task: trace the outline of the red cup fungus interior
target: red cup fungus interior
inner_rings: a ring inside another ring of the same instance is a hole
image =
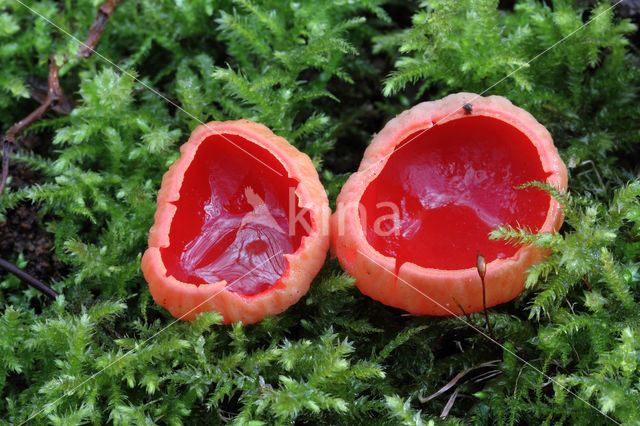
[[[380,253],[396,259],[396,274],[404,262],[411,262],[423,267],[444,270],[456,270],[474,267],[478,253],[483,254],[487,263],[514,255],[519,248],[501,241],[492,241],[487,237],[490,231],[503,224],[526,227],[535,232],[543,225],[552,199],[544,192],[533,188],[515,189],[515,187],[531,181],[546,181],[549,174],[544,171],[536,148],[525,134],[505,121],[489,116],[465,116],[433,127],[426,131],[416,131],[398,144],[381,172],[367,187],[361,200],[365,213],[360,218],[368,243]],[[395,211],[391,208],[391,204],[397,206]]]
[[[302,237],[307,235],[300,221],[290,230],[289,218],[301,214],[309,223],[309,212],[302,214],[295,191],[300,182],[287,176],[287,172],[278,159],[267,150],[236,134],[213,134],[201,143],[184,176],[176,206],[177,210],[171,223],[169,234],[170,246],[159,249],[168,274],[185,283],[197,285],[227,280],[227,290],[246,296],[252,296],[266,291],[276,284],[289,267],[284,254],[294,253],[300,246]]]

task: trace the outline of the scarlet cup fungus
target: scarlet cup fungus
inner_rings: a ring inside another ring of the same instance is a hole
[[[257,322],[265,316],[278,314],[299,300],[307,291],[312,280],[324,262],[329,244],[327,228],[330,211],[326,194],[310,158],[262,125],[245,120],[225,122],[211,122],[196,128],[181,149],[181,156],[166,172],[158,195],[155,222],[150,231],[149,246],[142,259],[142,269],[153,298],[176,318],[189,321],[202,311],[218,311],[223,315],[225,324],[240,321],[246,324]]]
[[[345,269],[358,280],[356,285],[365,294],[381,302],[415,314],[446,315],[476,312],[483,310],[483,287],[480,282],[476,262],[479,253],[486,259],[486,306],[493,306],[513,299],[523,290],[527,268],[544,257],[544,252],[532,246],[519,247],[488,239],[488,233],[499,225],[525,226],[536,232],[555,232],[564,220],[559,203],[544,192],[533,188],[519,189],[513,188],[531,181],[546,182],[561,190],[567,189],[567,172],[548,131],[527,112],[498,96],[483,97],[470,93],[458,93],[436,101],[419,104],[388,122],[368,147],[358,170],[348,179],[337,200],[337,209],[331,219],[332,249]]]

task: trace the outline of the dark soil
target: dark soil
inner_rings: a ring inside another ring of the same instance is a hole
[[[7,221],[0,224],[0,257],[14,263],[21,252],[28,263],[24,270],[28,273],[42,281],[49,284],[54,280],[61,278],[66,273],[66,267],[58,261],[53,251],[54,241],[54,235],[43,229],[47,218],[42,221],[38,218],[39,205],[27,202],[22,202],[15,209],[8,211],[6,215]],[[39,179],[39,174],[21,164],[12,164],[9,169],[12,180],[8,187],[14,190],[37,183]]]

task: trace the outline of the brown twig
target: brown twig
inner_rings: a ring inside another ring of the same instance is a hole
[[[440,415],[440,418],[444,420],[448,415],[455,402],[456,399],[459,393],[459,388],[456,388],[456,389],[452,394],[447,402]]]
[[[3,157],[2,160],[2,169],[0,179],[0,195],[3,193],[6,183],[8,177],[9,163],[9,157],[13,148],[12,144],[3,141],[2,144]]]
[[[44,103],[48,95],[48,83],[42,80],[30,79],[29,83],[30,94],[31,98],[35,100],[40,104]],[[75,106],[72,100],[67,97],[65,93],[61,93],[60,100],[54,103],[50,106],[51,110],[66,115],[70,113]]]
[[[494,338],[492,331],[487,310],[486,303],[486,291],[485,286],[486,266],[486,262],[484,257],[482,254],[478,254],[477,259],[477,270],[480,277],[482,286],[483,304],[483,308],[487,326],[488,332],[492,339]]]
[[[99,8],[95,19],[91,26],[88,34],[84,43],[80,48],[77,54],[78,58],[88,58],[94,52],[100,38],[109,19],[112,12],[121,0],[106,0]]]
[[[419,401],[424,404],[432,399],[437,397],[456,385],[460,379],[472,371],[483,368],[491,367],[495,367],[501,360],[492,360],[467,369],[460,372],[449,382],[437,391],[426,398],[422,396],[422,391],[419,393],[418,398]]]
[[[9,162],[8,157],[17,141],[18,136],[42,116],[50,108],[60,113],[69,114],[73,108],[73,103],[69,100],[60,87],[58,74],[59,66],[52,55],[49,60],[49,73],[46,97],[37,90],[32,90],[32,96],[42,104],[24,119],[16,123],[4,133],[0,141],[3,152],[2,171],[0,177],[0,196],[3,193],[8,175]],[[91,26],[85,42],[80,48],[78,54],[78,58],[88,58],[94,51],[111,14],[121,0],[106,0],[99,8],[95,20]]]
[[[585,284],[589,290],[590,291],[592,291],[592,289],[589,284],[587,280],[586,276],[583,276],[583,280]]]
[[[2,168],[0,176],[0,196],[3,193],[8,176],[10,155],[16,144],[19,136],[50,109],[63,114],[69,114],[73,108],[73,104],[64,93],[59,83],[59,65],[52,54],[49,59],[49,70],[46,96],[42,93],[45,91],[35,89],[31,91],[32,95],[41,105],[23,119],[12,126],[0,137],[0,145],[2,145]],[[97,16],[91,26],[85,42],[78,52],[78,58],[87,58],[93,53],[101,36],[105,26],[112,12],[121,0],[106,0],[98,10]],[[53,299],[57,297],[58,293],[37,279],[6,260],[0,259],[0,267],[13,274],[31,286]]]
[[[6,260],[0,258],[0,267],[13,274],[34,288],[38,290],[46,295],[54,300],[58,295],[58,293],[37,279]]]
[[[59,67],[52,55],[49,59],[48,89],[46,97],[39,107],[22,120],[14,124],[3,136],[2,141],[15,144],[17,137],[44,114],[52,104],[60,100],[63,95],[62,90],[60,86],[58,77]]]
[[[6,185],[6,180],[8,175],[9,161],[9,155],[13,147],[16,144],[18,136],[28,128],[36,121],[51,107],[58,104],[62,100],[66,98],[60,86],[58,73],[59,71],[59,66],[52,54],[49,59],[49,65],[48,86],[47,95],[39,107],[23,119],[17,122],[5,132],[1,139],[3,151],[2,173],[0,183],[0,195],[2,194]]]

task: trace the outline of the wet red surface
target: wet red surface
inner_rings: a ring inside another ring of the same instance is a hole
[[[509,124],[492,117],[475,116],[457,119],[429,129],[401,148],[404,143],[412,139],[418,132],[399,144],[380,174],[367,188],[362,199],[367,216],[361,218],[368,242],[382,254],[397,258],[397,269],[405,262],[412,262],[424,267],[451,270],[474,267],[477,254],[482,253],[488,262],[513,255],[517,248],[500,241],[490,241],[487,234],[501,224],[526,226],[535,231],[543,225],[551,198],[543,192],[535,189],[515,189],[514,187],[532,181],[545,181],[547,177],[543,170],[536,149],[524,134]]]
[[[169,273],[181,281],[195,284],[210,283],[227,280],[229,290],[245,295],[254,295],[269,289],[282,277],[288,266],[284,254],[292,253],[299,247],[304,231],[300,228],[289,231],[289,204],[297,215],[299,210],[297,197],[293,194],[298,182],[287,177],[284,167],[266,150],[237,136],[224,135],[243,148],[238,147],[219,136],[212,136],[201,145],[185,175],[179,198],[175,203],[177,210],[171,225],[170,236],[171,245],[161,252]]]

